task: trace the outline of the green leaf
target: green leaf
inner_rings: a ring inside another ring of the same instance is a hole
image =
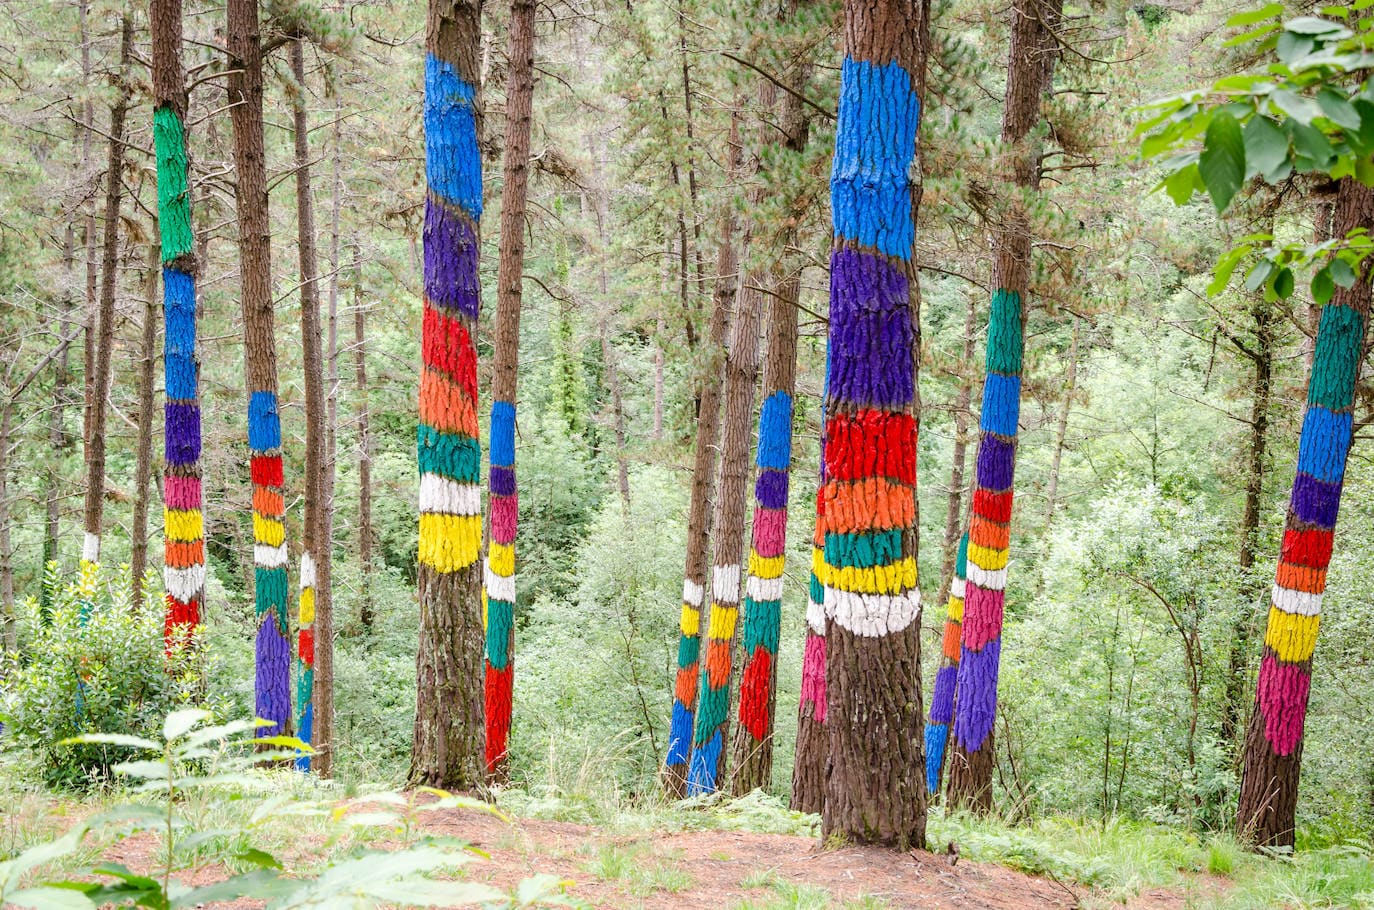
[[[1322,115],[1322,111],[1318,104],[1311,99],[1287,89],[1276,89],[1270,96],[1271,101],[1281,111],[1296,121],[1303,124],[1310,124],[1313,119]]]
[[[248,863],[256,867],[281,870],[285,867],[272,855],[260,849],[250,847],[235,854],[236,858],[243,862]]]
[[[1311,291],[1314,302],[1319,305],[1324,305],[1332,298],[1334,291],[1334,283],[1328,267],[1317,272],[1313,277],[1311,283]]]
[[[1374,151],[1374,104],[1365,99],[1356,99],[1352,105],[1359,115],[1360,119],[1360,128],[1356,131],[1348,131],[1345,137],[1347,141],[1358,154],[1366,156]]]
[[[191,708],[177,711],[170,714],[165,718],[163,734],[165,739],[170,742],[180,738],[196,726],[212,717],[211,712],[203,709]]]
[[[1282,268],[1278,272],[1273,281],[1273,292],[1281,299],[1287,300],[1294,292],[1295,284],[1294,276],[1290,268]]]
[[[1270,119],[1264,116],[1255,116],[1248,121],[1243,130],[1243,135],[1248,174],[1259,174],[1266,177],[1277,170],[1289,159],[1289,136]]]
[[[65,739],[59,741],[58,745],[89,744],[101,744],[122,746],[133,748],[161,752],[162,744],[140,737],[127,734],[113,733],[91,733]]]
[[[1266,259],[1261,259],[1248,273],[1244,286],[1245,290],[1252,293],[1256,292],[1265,285],[1274,267],[1272,263]]]
[[[252,897],[260,900],[286,896],[300,889],[301,882],[282,878],[272,869],[257,869],[250,872],[219,882],[193,889],[176,896],[169,905],[174,910],[186,908],[194,908],[207,904],[233,901],[243,897]]]
[[[33,846],[18,856],[0,864],[0,893],[5,893],[7,889],[17,885],[20,877],[33,868],[68,855],[77,848],[86,830],[86,825],[78,825],[67,832],[60,838]]]
[[[1361,116],[1348,100],[1339,93],[1328,87],[1319,91],[1316,101],[1328,119],[1347,130],[1358,130],[1361,126]]]
[[[1198,169],[1196,164],[1190,164],[1170,175],[1163,183],[1167,193],[1176,205],[1186,205],[1191,199],[1198,183]]]
[[[6,905],[30,908],[34,910],[94,910],[98,905],[83,892],[72,889],[48,886],[42,886],[5,894]]]
[[[1282,62],[1291,66],[1296,62],[1307,56],[1315,47],[1315,41],[1310,37],[1299,35],[1289,31],[1284,31],[1278,37],[1275,50],[1277,55]]]
[[[1218,212],[1224,211],[1240,188],[1245,176],[1245,149],[1240,124],[1227,112],[1223,110],[1215,113],[1207,129],[1198,167],[1200,177],[1212,199]]]
[[[1214,296],[1226,288],[1235,270],[1248,251],[1248,247],[1236,247],[1221,256],[1218,260],[1213,270],[1213,279],[1205,290],[1209,296]]]
[[[1317,17],[1299,17],[1284,23],[1285,30],[1294,34],[1321,36],[1331,40],[1340,40],[1352,36],[1352,32],[1342,24]]]
[[[1334,150],[1328,138],[1319,129],[1296,122],[1287,123],[1297,158],[1295,168],[1301,172],[1316,170],[1324,171],[1330,167],[1335,156]]]
[[[1285,8],[1279,3],[1270,3],[1256,10],[1236,14],[1227,19],[1226,23],[1227,27],[1243,27],[1281,15]]]
[[[168,766],[165,761],[142,760],[116,764],[111,768],[115,773],[144,780],[165,781],[169,778]]]
[[[1328,264],[1327,269],[1330,273],[1334,283],[1344,288],[1350,288],[1355,284],[1357,277],[1353,269],[1344,259],[1335,258]]]
[[[1232,37],[1224,42],[1224,47],[1232,47],[1250,43],[1260,38],[1271,34],[1280,29],[1280,24],[1275,22],[1266,24],[1254,29]]]

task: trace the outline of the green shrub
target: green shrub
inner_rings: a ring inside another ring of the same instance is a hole
[[[84,789],[109,777],[111,766],[127,757],[121,748],[93,743],[74,748],[56,746],[61,739],[92,733],[152,734],[160,729],[164,716],[197,700],[200,675],[192,647],[177,647],[170,656],[164,653],[163,633],[164,611],[160,590],[146,583],[144,599],[136,603],[131,600],[128,571],[99,570],[91,594],[83,594],[76,579],[61,579],[50,566],[45,583],[51,601],[46,615],[35,598],[26,599],[18,609],[19,651],[0,664],[0,716],[6,725],[3,749],[29,749],[47,786]]]

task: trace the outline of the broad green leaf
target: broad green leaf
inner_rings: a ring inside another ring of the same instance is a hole
[[[1361,126],[1361,116],[1348,100],[1339,93],[1330,88],[1323,88],[1318,94],[1316,99],[1324,114],[1328,119],[1347,130],[1358,130]]]
[[[1306,56],[1315,49],[1315,41],[1310,37],[1297,34],[1290,31],[1283,31],[1278,37],[1275,49],[1278,57],[1285,64],[1292,65]]]
[[[1267,281],[1274,268],[1273,264],[1266,259],[1261,259],[1248,273],[1244,286],[1245,290],[1253,293],[1259,291],[1261,287],[1266,286]]]
[[[203,709],[191,708],[177,711],[168,715],[164,722],[164,738],[170,742],[180,738],[196,726],[212,717],[211,712]]]
[[[1227,111],[1217,111],[1207,129],[1198,167],[1200,177],[1212,199],[1218,212],[1224,211],[1240,188],[1245,176],[1245,148],[1239,123]]]
[[[129,762],[119,763],[113,766],[112,770],[117,774],[146,780],[163,781],[168,780],[168,764],[164,761],[141,760]]]
[[[10,905],[38,910],[94,910],[98,905],[84,893],[78,890],[48,886],[42,886],[5,894],[6,907]]]
[[[1345,260],[1338,258],[1333,258],[1327,267],[1335,284],[1345,288],[1350,288],[1355,284],[1357,277],[1353,269]]]
[[[16,857],[0,864],[0,894],[16,885],[23,874],[36,867],[68,855],[77,848],[86,830],[86,825],[78,825],[57,839],[36,845],[30,848]]]
[[[1227,27],[1243,27],[1281,15],[1285,8],[1279,3],[1270,3],[1256,10],[1236,14],[1227,19],[1226,23]]]
[[[1279,30],[1281,26],[1277,22],[1267,24],[1235,36],[1224,42],[1224,47],[1232,47],[1250,43],[1259,38],[1270,35]]]
[[[1248,169],[1247,175],[1259,174],[1266,176],[1273,172],[1289,158],[1289,136],[1266,116],[1255,116],[1248,121],[1243,130],[1246,160]]]
[[[258,745],[274,746],[306,753],[313,754],[313,748],[308,744],[294,736],[275,735],[256,738],[253,742]]]
[[[1229,251],[1219,258],[1213,270],[1213,278],[1206,289],[1206,293],[1210,296],[1215,296],[1226,288],[1235,270],[1244,257],[1247,248],[1240,247]]]
[[[1358,130],[1346,133],[1346,140],[1359,155],[1366,156],[1374,152],[1374,104],[1365,99],[1356,99],[1352,105],[1360,117],[1360,126]]]
[[[274,869],[256,869],[250,872],[216,883],[196,888],[177,895],[170,905],[175,910],[198,907],[207,904],[233,901],[244,896],[261,900],[282,897],[300,889],[300,881],[280,878]]]
[[[1299,123],[1307,125],[1316,117],[1322,115],[1322,111],[1315,101],[1290,90],[1281,88],[1274,91],[1270,96],[1271,102],[1281,111]]]
[[[1311,291],[1314,302],[1320,305],[1325,305],[1331,298],[1334,292],[1334,283],[1328,267],[1318,271],[1313,277],[1311,283]]]
[[[1295,287],[1295,282],[1293,272],[1288,268],[1281,268],[1274,278],[1272,286],[1274,294],[1284,300],[1288,299],[1294,291]]]
[[[1330,167],[1335,156],[1333,148],[1328,138],[1318,129],[1296,122],[1291,122],[1287,125],[1292,136],[1294,149],[1297,156],[1296,167],[1300,172],[1315,170],[1325,170]]]
[[[58,745],[89,744],[99,744],[123,746],[131,748],[160,752],[163,748],[161,744],[148,739],[127,734],[113,733],[91,733],[65,739],[59,741]]]
[[[217,740],[224,740],[238,734],[250,731],[258,727],[272,724],[267,721],[258,721],[241,720],[204,728],[189,735],[180,745],[183,750],[194,749]]]
[[[267,868],[280,870],[284,868],[280,862],[272,855],[260,849],[250,847],[246,849],[235,853],[235,858],[242,862],[248,863],[259,868]]]
[[[488,885],[465,881],[430,880],[416,875],[383,883],[370,893],[388,902],[405,906],[446,907],[468,906],[496,902],[505,903],[506,894]]]
[[[1329,40],[1339,40],[1350,37],[1354,34],[1347,28],[1343,24],[1316,17],[1299,17],[1284,23],[1285,30],[1296,34],[1319,36]]]

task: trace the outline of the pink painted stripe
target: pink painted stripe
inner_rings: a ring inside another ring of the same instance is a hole
[[[814,717],[820,723],[825,724],[827,705],[826,674],[826,643],[824,637],[808,632],[805,645],[801,691],[801,700],[804,705],[809,702],[814,705]]]
[[[753,549],[762,558],[773,558],[781,555],[785,552],[786,510],[760,509],[755,512],[753,531]]]
[[[1299,665],[1282,663],[1272,652],[1263,657],[1258,680],[1258,702],[1265,721],[1265,735],[1277,755],[1286,756],[1292,753],[1302,738],[1311,679],[1310,674]]]
[[[200,478],[168,475],[164,479],[164,499],[166,507],[173,509],[200,509],[202,501],[202,490]]]
[[[518,516],[518,496],[492,496],[489,502],[492,541],[501,544],[509,544],[515,541]]]
[[[990,642],[1000,637],[1003,623],[1004,601],[1004,592],[985,589],[972,582],[968,582],[966,588],[964,621],[962,627],[963,645],[973,651],[980,651]]]

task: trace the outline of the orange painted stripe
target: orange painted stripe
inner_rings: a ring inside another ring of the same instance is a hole
[[[689,666],[678,670],[674,693],[677,701],[685,705],[689,705],[695,703],[698,664],[694,662]]]
[[[254,510],[265,517],[277,519],[284,514],[284,498],[283,494],[266,487],[258,486],[253,490],[252,505]]]
[[[709,640],[706,651],[706,666],[709,684],[712,689],[718,689],[728,684],[730,675],[730,641]]]
[[[975,515],[971,518],[969,534],[970,544],[996,550],[1005,550],[1009,548],[1009,525],[998,524],[980,516]]]
[[[1325,591],[1327,569],[1319,569],[1282,562],[1278,566],[1276,581],[1280,587],[1305,593],[1320,594]]]
[[[961,628],[961,623],[947,621],[945,624],[942,648],[943,655],[950,660],[958,660],[960,656]]]
[[[422,371],[419,405],[420,422],[444,433],[461,433],[476,438],[478,434],[478,419],[473,401],[462,387],[434,369],[427,368]]]
[[[164,563],[171,568],[186,568],[204,563],[204,539],[191,542],[167,541],[164,553]]]
[[[824,487],[825,507],[824,522],[826,532],[844,533],[909,527],[915,520],[914,492],[912,487],[891,482],[883,478],[867,478],[859,481],[830,481]]]

